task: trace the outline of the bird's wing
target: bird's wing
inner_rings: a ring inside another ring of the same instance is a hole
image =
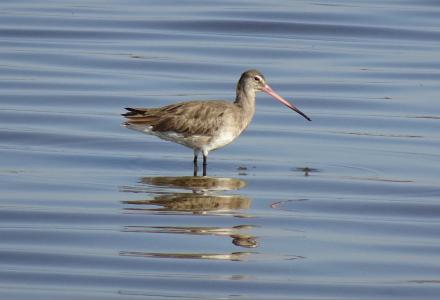
[[[132,125],[147,125],[152,126],[152,131],[163,132],[174,132],[182,134],[186,136],[193,135],[199,135],[212,136],[214,132],[218,130],[225,120],[224,116],[227,110],[231,110],[232,103],[224,101],[193,101],[189,102],[184,102],[170,105],[159,108],[125,108],[129,111],[122,115],[127,118],[127,124]]]

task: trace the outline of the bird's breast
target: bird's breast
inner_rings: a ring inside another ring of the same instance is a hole
[[[240,133],[241,132],[237,132],[237,130],[230,129],[230,130],[226,129],[219,132],[211,138],[210,142],[205,146],[203,150],[211,151],[222,147],[230,143],[237,138]]]

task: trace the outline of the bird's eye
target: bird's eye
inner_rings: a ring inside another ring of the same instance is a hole
[[[261,80],[261,78],[257,76],[255,76],[254,79],[255,81],[260,82]]]

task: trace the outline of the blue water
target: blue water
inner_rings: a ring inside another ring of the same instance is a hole
[[[440,292],[440,103],[440,5],[435,1],[386,0],[382,1],[174,1],[25,1],[0,2],[0,233],[0,299],[394,299],[438,299]],[[312,118],[311,123],[262,94],[258,95],[256,116],[247,131],[234,143],[209,155],[208,178],[192,178],[192,150],[120,127],[124,107],[154,107],[187,100],[234,99],[235,85],[241,73],[250,68],[260,69],[272,87]]]

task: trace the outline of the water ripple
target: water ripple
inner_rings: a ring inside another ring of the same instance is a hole
[[[436,1],[282,1],[187,1],[84,1],[68,2],[3,1],[0,5],[0,206],[0,299],[289,299],[437,299],[440,291],[439,196],[440,135],[438,131],[440,62],[439,6]],[[231,145],[209,155],[209,177],[192,177],[192,151],[152,137],[131,132],[120,126],[122,107],[152,107],[193,99],[234,99],[236,82],[242,70],[260,68],[271,86],[314,119],[308,123],[259,93],[254,121],[244,134]]]

